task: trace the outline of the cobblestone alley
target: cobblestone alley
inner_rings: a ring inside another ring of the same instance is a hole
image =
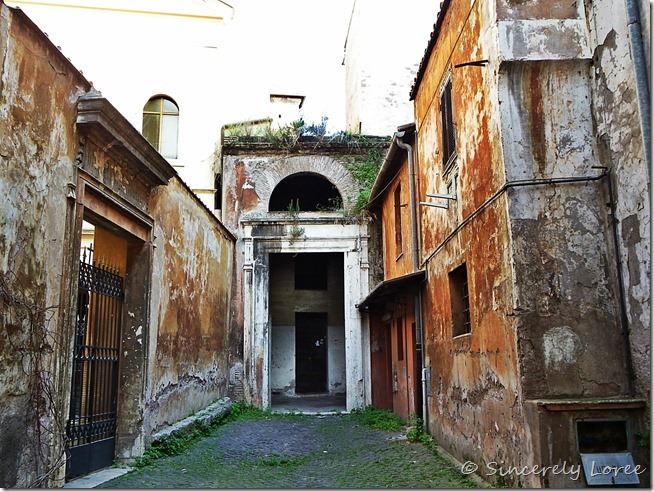
[[[372,430],[351,415],[273,415],[254,419],[227,423],[180,455],[157,460],[152,464],[102,484],[101,488],[398,488],[402,489],[453,488],[475,488],[479,485],[460,473],[458,466],[425,445],[408,441],[404,433]]]

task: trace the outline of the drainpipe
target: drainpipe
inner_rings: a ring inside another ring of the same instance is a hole
[[[626,360],[628,381],[627,380],[629,395],[634,397],[635,391],[635,370],[633,364],[633,360],[630,339],[630,329],[623,273],[620,244],[617,228],[618,226],[618,221],[616,217],[616,204],[611,173],[611,170],[606,168],[600,168],[606,170],[602,177],[606,176],[607,180],[611,218],[610,217],[614,251],[615,253],[617,274],[619,305],[620,303],[620,320],[621,320]]]
[[[410,195],[411,215],[412,236],[413,246],[413,271],[416,272],[419,266],[419,260],[418,256],[419,246],[418,240],[416,200],[415,181],[415,174],[413,156],[412,147],[401,140],[405,133],[406,132],[396,132],[394,136],[397,146],[407,151],[409,174],[410,179],[409,184]]]
[[[416,198],[416,192],[415,187],[416,175],[412,147],[401,140],[406,132],[402,131],[394,134],[396,144],[407,152],[409,176],[410,206],[411,214],[412,240],[413,252],[412,256],[413,262],[413,273],[419,270],[419,249]],[[414,309],[416,318],[416,325],[417,331],[420,335],[421,359],[421,366],[422,413],[423,427],[427,429],[427,411],[425,365],[423,322],[422,303],[422,296],[419,288],[418,292],[414,299],[415,303]]]
[[[641,128],[649,182],[650,178],[651,152],[650,148],[651,142],[651,138],[649,88],[648,71],[644,52],[640,16],[637,0],[625,0],[626,11],[630,45],[634,66]]]

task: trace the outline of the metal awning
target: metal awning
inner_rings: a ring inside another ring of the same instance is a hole
[[[386,280],[378,284],[361,303],[355,306],[362,311],[367,311],[370,307],[384,303],[398,292],[409,285],[418,283],[426,278],[426,274],[424,270],[420,270],[409,274]]]

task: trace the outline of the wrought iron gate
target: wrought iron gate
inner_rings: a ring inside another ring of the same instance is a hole
[[[119,354],[123,317],[123,280],[118,274],[117,270],[106,265],[98,265],[93,259],[93,247],[84,249],[79,271],[77,313],[75,331],[70,411],[67,427],[69,454],[66,477],[70,479],[110,465],[113,461],[115,446]]]

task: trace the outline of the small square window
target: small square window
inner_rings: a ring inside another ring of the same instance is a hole
[[[590,420],[586,421],[576,421],[579,453],[616,453],[628,450],[627,433],[626,421],[622,420]]]
[[[467,269],[465,263],[449,273],[449,281],[453,328],[453,337],[470,333],[471,329]]]

